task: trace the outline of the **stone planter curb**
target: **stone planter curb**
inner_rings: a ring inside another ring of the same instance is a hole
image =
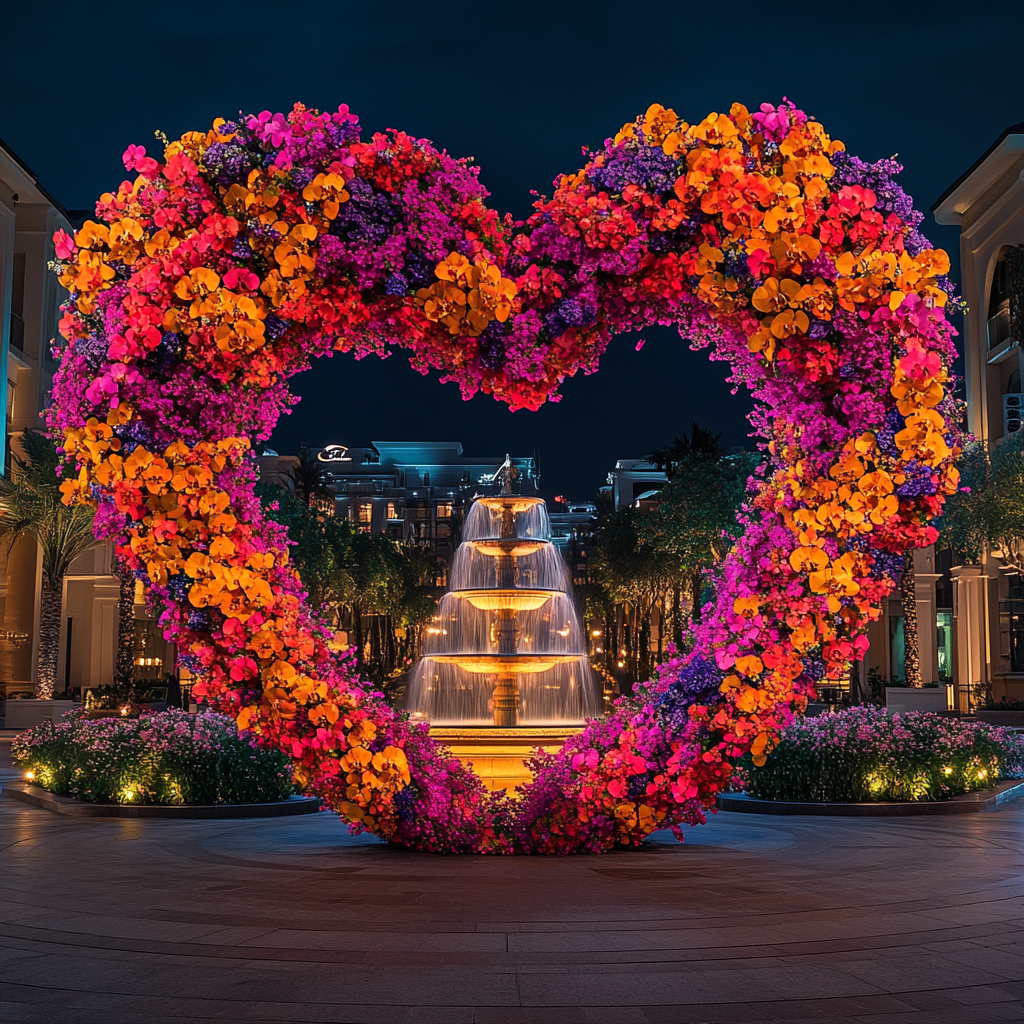
[[[7,698],[5,714],[5,727],[19,731],[34,727],[46,721],[61,722],[68,712],[84,707],[81,702],[47,700],[28,698],[13,699]]]
[[[946,687],[887,687],[885,689],[887,711],[894,713],[923,712],[937,713],[946,711],[950,703]]]
[[[979,721],[989,725],[1013,728],[1024,728],[1024,710],[977,709],[974,714]]]
[[[224,819],[288,816],[317,813],[321,805],[320,798],[294,796],[284,801],[261,804],[185,805],[128,805],[91,803],[53,794],[36,786],[17,781],[4,783],[0,788],[4,797],[68,816],[98,818]]]
[[[717,809],[735,812],[786,815],[807,815],[873,817],[964,814],[994,809],[1011,800],[1024,796],[1024,780],[1013,779],[1000,782],[995,788],[966,794],[940,801],[902,802],[872,802],[856,803],[777,801],[755,799],[744,793],[724,794],[716,798]]]

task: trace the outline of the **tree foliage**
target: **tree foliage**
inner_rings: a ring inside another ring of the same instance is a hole
[[[397,543],[384,535],[359,531],[350,521],[327,515],[308,504],[305,494],[294,494],[282,488],[260,484],[257,491],[269,517],[288,527],[292,560],[308,593],[310,604],[327,612],[337,628],[347,628],[360,667],[375,681],[383,684],[409,664],[416,654],[421,626],[436,610],[429,589],[436,573],[435,557],[426,549]]]
[[[989,451],[982,442],[975,442],[965,449],[959,465],[961,473],[961,490],[947,499],[940,527],[943,542],[956,550],[965,561],[978,563],[986,546],[1002,551],[1008,563],[1023,569],[1024,555],[1024,431],[1018,431]]]
[[[693,421],[689,435],[685,432],[647,457],[667,474],[668,482],[643,508],[629,505],[614,511],[608,506],[601,511],[591,561],[591,573],[599,590],[599,602],[605,622],[606,668],[610,671],[621,665],[633,679],[647,679],[668,638],[682,647],[686,620],[699,621],[706,572],[724,556],[741,530],[736,517],[746,492],[747,480],[759,461],[753,453],[726,454],[721,447],[720,438]],[[650,650],[655,612],[659,622],[657,651]]]
[[[716,460],[696,459],[680,466],[672,480],[659,492],[657,505],[642,518],[640,538],[663,558],[670,560],[689,572],[695,601],[699,601],[698,576],[726,555],[741,530],[736,517],[746,492],[746,482],[756,464],[756,457],[748,453],[737,455],[723,455]],[[699,604],[694,611],[699,616]]]

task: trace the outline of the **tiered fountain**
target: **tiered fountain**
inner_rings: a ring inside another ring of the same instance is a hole
[[[569,591],[568,569],[550,540],[550,526],[544,501],[511,493],[515,471],[508,461],[494,476],[504,484],[500,496],[478,498],[468,514],[452,571],[450,591],[441,598],[437,620],[427,632],[423,657],[411,673],[407,703],[408,710],[432,722],[432,734],[446,742],[496,789],[520,783],[530,778],[522,759],[538,746],[553,750],[586,719],[600,714],[600,697],[587,661],[585,640]]]

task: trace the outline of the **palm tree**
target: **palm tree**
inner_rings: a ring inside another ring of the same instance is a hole
[[[308,448],[302,447],[300,451],[299,462],[291,471],[296,493],[301,496],[306,506],[311,506],[319,499],[332,496],[329,486],[329,477],[321,462]]]
[[[25,431],[20,440],[25,458],[14,457],[13,472],[0,479],[0,538],[8,540],[8,551],[19,538],[30,537],[38,543],[42,551],[42,575],[39,642],[35,696],[41,698],[50,698],[55,688],[59,648],[64,578],[75,558],[96,543],[93,531],[93,509],[83,505],[67,506],[62,503],[57,470],[60,463],[54,441],[34,431]]]
[[[918,624],[916,589],[916,575],[914,567],[914,550],[905,553],[903,576],[900,583],[904,638],[904,676],[907,687],[919,687],[923,685],[920,660],[920,640]]]

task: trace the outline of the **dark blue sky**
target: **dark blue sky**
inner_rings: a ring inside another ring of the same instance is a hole
[[[67,207],[85,207],[125,177],[119,156],[130,141],[152,147],[155,128],[174,136],[240,111],[287,110],[295,100],[325,108],[347,101],[368,132],[396,126],[479,162],[493,205],[521,217],[529,213],[530,190],[549,191],[553,176],[579,167],[581,145],[595,146],[655,101],[692,121],[739,100],[751,107],[787,96],[822,121],[829,132],[866,160],[897,154],[906,167],[902,182],[923,210],[1010,124],[1024,120],[1024,4],[1019,0],[848,4],[640,2],[442,4],[421,2],[289,4],[179,1],[172,4],[20,3],[4,14],[4,56],[0,66],[0,134]],[[588,497],[617,458],[638,456],[667,441],[696,417],[733,444],[745,443],[747,402],[724,385],[725,368],[691,352],[671,329],[645,331],[646,346],[636,353],[636,337],[616,339],[597,374],[568,381],[560,405],[513,414],[487,397],[463,404],[456,388],[414,374],[403,359],[327,359],[293,382],[303,400],[274,436],[279,451],[329,443],[358,446],[373,439],[461,439],[470,454],[539,451],[545,492]],[[956,259],[957,232],[936,226],[929,216],[923,229]]]

